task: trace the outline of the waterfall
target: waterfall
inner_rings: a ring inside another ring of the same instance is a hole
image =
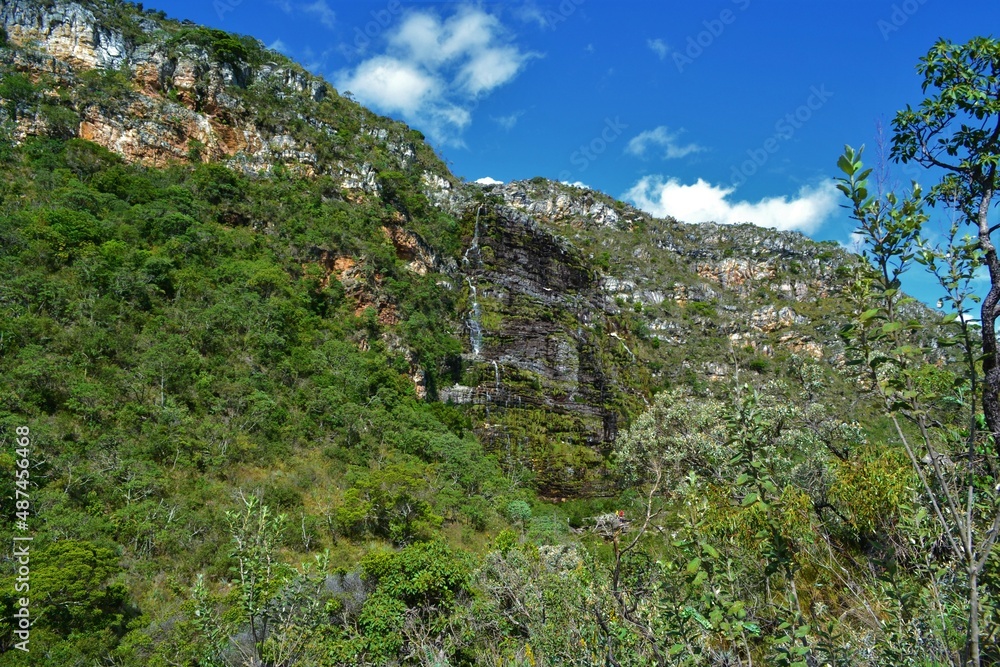
[[[496,360],[493,360],[492,363],[494,367],[495,373],[495,385],[496,389],[500,390],[500,374],[498,365]]]
[[[470,260],[470,254],[474,252],[477,269],[480,262],[479,238],[480,230],[480,213],[484,208],[478,206],[475,219],[474,232],[471,245],[463,255],[463,264],[469,264]]]
[[[481,352],[483,340],[483,332],[481,322],[481,309],[478,299],[478,293],[471,276],[467,276],[467,282],[470,288],[471,310],[468,322],[470,341],[474,357],[479,357]],[[473,238],[470,246],[463,256],[463,264],[469,265],[470,259],[474,262],[473,269],[480,268],[481,258],[479,247],[480,217],[483,207],[477,207]]]
[[[482,348],[483,334],[481,323],[481,310],[477,295],[477,290],[470,277],[466,277],[470,288],[471,310],[468,322],[470,337],[470,343],[475,357],[479,357]]]

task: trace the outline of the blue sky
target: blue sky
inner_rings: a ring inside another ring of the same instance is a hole
[[[895,111],[922,99],[916,62],[940,36],[960,43],[976,35],[1000,34],[1000,2],[929,0],[840,0],[717,0],[704,2],[565,0],[510,0],[503,2],[364,0],[164,0],[154,5],[174,17],[255,36],[379,112],[404,120],[424,133],[457,175],[471,181],[486,177],[504,181],[540,176],[587,185],[659,214],[669,214],[686,221],[754,222],[849,244],[852,227],[831,184],[844,143],[874,145],[879,120],[888,128]],[[933,180],[914,167],[896,169],[898,181]]]

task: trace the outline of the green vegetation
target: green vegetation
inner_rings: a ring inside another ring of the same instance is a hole
[[[997,300],[1000,295],[1000,266],[987,215],[999,185],[997,154],[1000,131],[1000,103],[995,102],[1000,85],[1000,42],[977,37],[961,46],[941,39],[919,63],[924,92],[931,91],[917,111],[909,107],[894,118],[893,158],[943,170],[944,176],[926,198],[915,182],[908,194],[869,192],[871,169],[863,169],[860,151],[847,146],[837,165],[845,175],[837,186],[848,197],[871,266],[851,286],[857,317],[844,334],[862,374],[881,399],[919,484],[929,521],[922,534],[938,534],[953,579],[924,596],[924,614],[947,608],[933,634],[935,655],[942,664],[993,664],[997,632],[995,558],[1000,522],[1000,485],[996,485],[1000,439],[1000,407],[996,334]],[[911,300],[899,292],[900,278],[915,260],[936,278],[952,312],[943,317],[938,346],[955,348],[961,361],[953,374],[931,365],[933,352],[920,335],[923,323],[908,316],[905,307]],[[952,210],[952,224],[945,241],[934,244],[923,237],[923,224],[930,218],[924,207],[939,205]],[[982,266],[989,271],[990,284],[977,321],[970,316],[979,298],[973,285]],[[976,235],[959,235],[967,224]]]
[[[0,433],[30,439],[26,457],[9,445],[0,452],[0,538],[31,534],[31,654],[16,650],[17,571],[0,572],[0,666],[470,665],[982,665],[998,663],[997,460],[989,404],[995,351],[971,317],[973,279],[997,257],[975,214],[996,190],[996,133],[961,126],[937,154],[922,152],[922,140],[955,110],[995,123],[996,42],[976,39],[963,47],[939,43],[921,63],[929,88],[944,92],[896,118],[896,157],[917,162],[960,158],[930,201],[960,204],[945,248],[920,240],[928,202],[920,193],[871,197],[859,150],[844,153],[842,184],[867,245],[863,262],[832,246],[745,225],[726,229],[651,219],[603,195],[534,178],[525,185],[532,197],[561,195],[615,212],[616,223],[564,218],[527,222],[503,207],[499,192],[451,183],[456,206],[440,206],[423,177],[448,172],[420,134],[337,95],[289,91],[276,77],[231,87],[263,133],[290,135],[317,156],[309,170],[277,163],[258,175],[213,160],[212,146],[191,139],[165,168],[142,167],[75,135],[81,114],[92,105],[112,111],[140,94],[127,71],[82,72],[70,82],[3,69],[0,114]],[[243,71],[275,61],[294,75],[302,71],[245,37],[175,23],[124,2],[93,0],[87,6],[134,45],[149,41]],[[937,320],[898,291],[899,276],[915,261],[936,274],[954,314]],[[480,356],[469,355],[467,334],[474,290],[484,342]],[[40,135],[13,142],[13,121],[42,118]],[[365,188],[345,188],[341,169],[366,179]],[[163,104],[199,102],[167,90]],[[969,220],[981,233],[972,240],[959,234]]]
[[[200,26],[182,28],[174,33],[168,42],[168,47],[187,46],[193,45],[207,50],[212,59],[236,68],[258,67],[269,59],[270,54],[259,40],[246,36],[235,35],[224,31]]]
[[[449,374],[461,345],[441,327],[418,326],[420,321],[448,321],[450,302],[433,278],[410,274],[396,258],[382,230],[387,212],[379,206],[361,207],[313,195],[317,181],[251,180],[216,164],[156,171],[130,166],[102,148],[81,140],[32,139],[16,150],[5,170],[2,222],[3,375],[10,380],[1,399],[4,429],[29,422],[38,447],[33,453],[38,518],[31,521],[39,554],[81,543],[105,564],[87,566],[95,579],[84,580],[88,594],[109,596],[73,609],[104,619],[85,622],[51,612],[36,627],[67,646],[52,655],[109,651],[126,632],[129,619],[150,609],[152,597],[166,596],[164,608],[179,614],[197,572],[205,572],[209,591],[228,569],[227,530],[220,514],[234,505],[236,488],[257,494],[295,521],[280,537],[286,556],[337,547],[341,536],[403,544],[435,535],[444,526],[482,527],[501,521],[489,499],[506,488],[497,465],[447,411],[416,399],[409,363],[423,364],[433,379]],[[376,294],[376,282],[396,284],[384,306],[406,315],[410,325],[396,327],[394,346],[371,309],[355,314],[356,299]],[[352,299],[320,259],[324,256],[358,257],[366,269]],[[170,572],[170,586],[143,590],[135,586],[160,572]],[[43,557],[39,555],[39,611],[45,603]],[[7,494],[4,531],[12,530],[13,499]],[[13,479],[13,458],[3,459],[4,477]],[[413,363],[402,354],[403,346],[415,353]]]

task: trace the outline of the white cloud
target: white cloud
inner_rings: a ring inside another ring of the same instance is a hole
[[[359,100],[373,104],[388,112],[397,112],[406,115],[413,115],[429,100],[439,97],[442,83],[436,78],[424,70],[409,63],[387,56],[379,56],[364,62],[348,77],[338,82],[341,89],[350,92]]]
[[[318,20],[327,28],[333,29],[335,25],[335,12],[331,9],[326,0],[314,0],[313,2],[301,6],[302,10],[309,14],[315,15]]]
[[[483,185],[499,185],[505,182],[498,180],[488,176],[487,177],[483,177],[476,180],[475,183]]]
[[[639,157],[645,157],[647,149],[652,146],[659,147],[663,152],[661,156],[665,159],[674,159],[681,158],[693,153],[705,151],[704,147],[694,143],[680,145],[677,141],[681,131],[671,132],[667,126],[660,126],[652,130],[645,131],[630,140],[625,149],[626,153]]]
[[[549,27],[549,22],[540,8],[533,2],[529,1],[520,7],[515,9],[515,14],[522,22],[535,24],[542,29]]]
[[[398,112],[409,122],[421,126],[434,140],[459,145],[462,140],[457,136],[471,121],[471,112],[475,107],[477,99],[512,81],[535,54],[523,52],[510,42],[504,27],[496,17],[478,8],[465,6],[444,20],[432,11],[416,10],[404,15],[398,27],[387,32],[385,52],[364,61],[352,69],[340,71],[335,79],[338,88],[351,91],[359,101],[389,113]]]
[[[569,20],[576,8],[570,4],[568,0],[560,4],[549,0],[541,0],[542,7],[534,0],[523,0],[523,4],[519,3],[504,3],[510,6],[504,9],[522,22],[533,24],[541,30],[554,30],[561,24]],[[572,0],[577,6],[585,0]]]
[[[267,46],[268,49],[287,55],[289,54],[289,50],[286,44],[280,39],[277,39]]]
[[[485,49],[474,55],[461,67],[457,80],[465,93],[472,97],[478,96],[504,84],[514,78],[523,65],[524,59],[515,47]]]
[[[670,51],[669,47],[665,41],[659,38],[647,40],[647,45],[661,60],[665,60]]]
[[[510,131],[515,127],[520,118],[524,115],[524,111],[516,111],[507,115],[490,118],[505,130]]]
[[[659,217],[671,216],[685,222],[697,222],[712,221],[724,224],[750,222],[763,227],[772,227],[782,230],[797,230],[808,233],[816,230],[838,209],[838,192],[831,181],[812,187],[808,186],[801,187],[794,197],[767,197],[755,202],[732,199],[735,188],[713,185],[701,179],[689,186],[672,177],[664,180],[661,176],[648,176],[643,178],[622,197],[634,203],[638,208]]]

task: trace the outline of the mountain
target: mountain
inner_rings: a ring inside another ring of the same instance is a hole
[[[352,664],[375,664],[409,645],[402,619],[376,648],[380,613],[396,619],[418,597],[426,614],[452,608],[454,587],[470,585],[468,559],[454,545],[480,552],[515,528],[545,547],[568,539],[587,519],[635,496],[610,458],[616,443],[672,390],[679,404],[717,406],[737,380],[774,388],[808,367],[817,377],[808,392],[782,388],[786,402],[813,406],[880,432],[887,427],[846,374],[841,330],[857,309],[849,293],[862,262],[836,244],[745,224],[730,226],[656,218],[599,192],[538,178],[491,186],[465,182],[452,174],[419,132],[367,109],[255,39],[167,19],[161,12],[111,0],[4,0],[0,10],[0,159],[5,186],[0,196],[0,310],[1,420],[5,431],[31,430],[31,521],[16,525],[15,458],[3,455],[3,532],[34,531],[39,595],[33,646],[50,646],[46,664],[87,664],[113,653],[115,664],[163,664],[171,642],[181,642],[169,664],[236,664],[270,640],[253,619],[274,618],[278,589],[247,588],[249,571],[265,581],[284,581],[270,558],[279,551],[287,563],[326,550],[342,561],[315,593],[367,639]],[[403,581],[432,561],[464,573],[436,598],[425,590],[398,593],[388,611],[371,612],[362,581]],[[213,654],[206,617],[223,626],[225,609],[243,609],[250,628],[218,636],[228,652]],[[3,627],[2,664],[20,664],[12,625]],[[374,544],[402,547],[405,557],[370,555]],[[583,565],[573,546],[549,555]],[[20,607],[8,594],[6,619]],[[295,585],[311,586],[307,570]]]
[[[720,348],[753,348],[762,361],[798,352],[819,359],[837,357],[836,332],[844,322],[843,307],[832,305],[844,281],[835,274],[851,257],[831,243],[815,244],[799,234],[768,231],[751,226],[686,225],[673,220],[659,220],[601,194],[539,179],[500,186],[462,185],[417,132],[396,121],[376,116],[253,39],[167,21],[154,12],[130,15],[122,5],[6,2],[1,15],[11,43],[37,45],[36,51],[14,50],[7,55],[5,66],[34,80],[44,76],[67,98],[16,116],[14,140],[33,135],[75,136],[98,144],[133,163],[159,167],[174,163],[220,163],[256,178],[284,168],[299,176],[331,178],[346,201],[384,201],[402,216],[386,225],[398,257],[416,270],[437,272],[457,301],[449,329],[463,344],[462,362],[451,361],[452,374],[424,387],[426,370],[413,364],[417,392],[443,401],[470,405],[478,436],[490,447],[514,439],[513,460],[532,469],[549,496],[599,489],[600,452],[645,405],[654,389],[676,381],[728,377],[733,369]],[[432,238],[441,231],[421,227],[419,204],[405,199],[425,198],[462,228],[460,247],[447,248]],[[332,257],[330,248],[317,244],[298,259],[317,261],[330,273],[338,261],[356,271],[357,256]],[[374,285],[356,305],[374,304],[383,322],[396,319],[391,302]],[[263,232],[281,225],[278,221],[233,220]],[[513,423],[546,423],[536,436]]]

